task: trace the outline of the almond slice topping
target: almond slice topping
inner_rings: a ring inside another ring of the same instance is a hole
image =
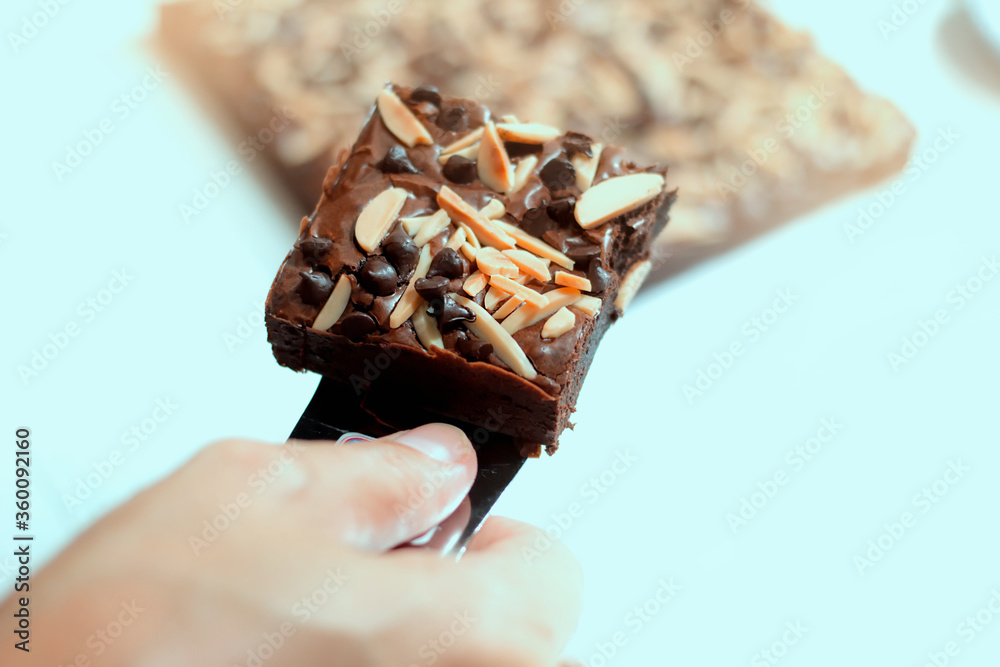
[[[566,333],[574,328],[576,319],[574,314],[564,306],[548,318],[543,326],[541,334],[542,338],[551,339],[557,338]]]
[[[412,321],[417,337],[424,347],[429,350],[433,347],[444,349],[444,343],[436,321],[426,313],[427,303],[422,303],[416,310],[412,316]]]
[[[468,227],[469,226],[459,220],[456,224],[462,229],[466,232],[466,242],[472,245],[477,250],[482,247],[478,239],[472,229]]]
[[[527,251],[519,249],[504,250],[503,253],[521,272],[544,283],[551,281],[551,277],[548,267],[548,262]],[[558,284],[558,276],[560,272],[556,274]]]
[[[490,121],[487,125],[481,142],[477,160],[477,167],[480,180],[489,188],[500,193],[507,193],[512,189],[514,180],[514,171],[505,147],[499,136],[495,125]]]
[[[502,123],[496,126],[498,134],[503,140],[512,142],[534,144],[542,144],[557,138],[562,134],[557,128],[538,123]]]
[[[494,275],[490,277],[490,284],[514,296],[518,296],[530,305],[543,308],[548,304],[548,298],[544,295],[511,279],[501,275]]]
[[[484,307],[491,312],[495,311],[500,304],[509,298],[511,295],[501,290],[495,286],[491,285],[484,298]]]
[[[547,259],[567,269],[574,269],[574,261],[542,240],[529,234],[516,226],[501,220],[493,222],[504,232],[514,239],[516,244],[542,258]]]
[[[638,173],[610,178],[595,185],[582,194],[575,206],[575,216],[578,223],[583,229],[589,229],[619,216],[652,200],[662,192],[665,182],[663,175],[653,173]]]
[[[352,290],[351,282],[346,274],[342,274],[339,279],[326,303],[318,314],[312,326],[315,330],[326,331],[338,321],[348,305]]]
[[[512,249],[516,245],[514,239],[499,226],[499,222],[491,220],[482,215],[447,186],[442,186],[437,198],[437,202],[442,209],[446,210],[453,219],[466,224],[471,230],[480,243],[502,249]]]
[[[519,123],[518,119],[517,119],[516,115],[511,114],[505,114],[501,118],[504,123]]]
[[[514,183],[510,194],[520,191],[525,185],[537,166],[539,160],[536,155],[530,155],[521,159],[516,165],[514,175]]]
[[[433,215],[426,215],[422,216],[411,217],[403,218],[399,218],[405,232],[412,237],[416,235],[423,223],[433,217]]]
[[[597,315],[600,311],[602,304],[601,298],[589,295],[583,295],[572,305],[581,311],[585,314],[592,317]]]
[[[358,245],[369,253],[373,252],[385,237],[395,221],[409,194],[404,188],[390,188],[376,196],[364,209],[359,216],[355,225],[355,235]]]
[[[472,311],[476,317],[474,321],[466,323],[467,328],[473,332],[477,337],[493,345],[494,353],[499,358],[516,373],[529,380],[537,378],[537,373],[525,353],[509,333],[483,308],[469,299],[456,295],[454,298],[456,302]]]
[[[576,153],[571,160],[576,172],[576,185],[582,192],[588,190],[592,185],[599,164],[603,149],[603,145],[598,143],[591,145],[591,151],[592,155],[590,158],[583,153]]]
[[[422,247],[432,239],[438,235],[448,227],[450,223],[450,219],[446,211],[441,208],[420,226],[418,233],[414,236],[413,241],[418,247]]]
[[[459,227],[452,234],[445,247],[455,250],[459,250],[466,242],[466,233],[463,228]]]
[[[557,285],[575,288],[588,293],[592,288],[590,280],[584,277],[558,270],[555,274],[554,281]]]
[[[414,285],[417,280],[426,276],[431,263],[431,245],[424,245],[421,250],[415,270],[404,292],[400,298],[390,316],[390,328],[398,328],[411,317],[423,300],[416,291]]]
[[[492,220],[495,220],[503,217],[506,213],[506,206],[498,199],[494,198],[485,206],[479,210],[480,215]]]
[[[451,157],[460,156],[475,161],[478,155],[480,144],[477,142],[471,146],[458,150],[452,153],[442,153],[438,158],[439,164],[445,165],[449,161]]]
[[[490,278],[480,271],[473,271],[463,284],[463,291],[473,297],[477,296],[487,285]]]
[[[652,262],[648,259],[633,266],[622,281],[613,305],[616,305],[623,313],[648,276],[652,267]]]
[[[516,265],[499,251],[494,248],[483,248],[477,252],[476,259],[477,264],[480,271],[488,276],[501,275],[511,278],[517,277],[519,271]]]
[[[578,300],[581,294],[578,290],[572,288],[564,287],[543,294],[548,300],[548,304],[542,308],[530,304],[526,304],[509,317],[504,320],[503,328],[512,335],[522,329],[530,326],[550,316],[563,307],[568,307]]]
[[[478,250],[474,246],[467,242],[462,244],[460,248],[461,253],[471,262],[475,263]]]
[[[393,91],[386,89],[379,94],[377,101],[377,107],[383,121],[389,131],[408,147],[412,147],[418,144],[433,144],[433,139],[425,127]]]
[[[441,152],[442,156],[454,154],[462,150],[470,147],[478,143],[483,135],[486,127],[482,127],[468,133],[451,144],[443,148]]]
[[[502,321],[516,311],[524,302],[519,296],[514,295],[505,301],[493,314],[494,319],[498,321]]]

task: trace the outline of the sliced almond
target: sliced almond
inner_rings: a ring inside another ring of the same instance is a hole
[[[429,350],[433,347],[444,349],[444,343],[436,321],[426,312],[427,307],[427,303],[421,303],[412,316],[412,321],[417,338],[425,348]]]
[[[538,307],[530,304],[526,304],[509,317],[504,320],[503,328],[512,335],[522,329],[530,326],[550,316],[563,307],[568,307],[578,300],[581,294],[578,290],[572,288],[564,287],[545,293],[544,296],[548,299],[548,303],[543,307]]]
[[[590,280],[584,277],[558,270],[555,274],[554,281],[557,285],[575,288],[585,292],[593,291]]]
[[[520,191],[525,185],[537,166],[539,160],[536,155],[530,155],[521,159],[516,165],[514,175],[514,183],[512,188],[510,194]]]
[[[498,199],[494,198],[485,206],[478,211],[483,216],[489,219],[494,220],[501,218],[506,214],[506,206]]]
[[[494,319],[498,321],[502,321],[516,311],[524,302],[520,297],[515,295],[507,299],[493,314]]]
[[[545,307],[548,303],[548,298],[544,295],[511,279],[501,275],[494,275],[490,277],[490,284],[514,296],[518,296],[530,305],[541,308]]]
[[[460,248],[461,253],[471,262],[475,263],[478,250],[474,246],[467,242],[462,244]]]
[[[477,296],[488,285],[489,277],[480,271],[474,271],[466,280],[463,285],[463,291],[473,297]]]
[[[326,303],[318,314],[312,326],[315,330],[326,331],[338,321],[348,305],[352,290],[352,285],[346,274],[342,274],[339,279]]]
[[[478,249],[482,247],[478,239],[472,229],[467,226],[464,222],[458,221],[457,225],[466,232],[466,242],[470,244],[475,248]]]
[[[633,266],[622,281],[613,305],[617,306],[623,313],[650,273],[652,266],[651,260],[646,260]]]
[[[494,223],[514,240],[517,245],[543,258],[551,261],[567,269],[573,269],[574,261],[562,253],[540,239],[511,224],[501,220],[494,221]]]
[[[458,150],[452,153],[442,153],[438,158],[439,164],[445,165],[449,161],[451,157],[460,156],[473,161],[477,159],[480,146],[478,142],[471,146]]]
[[[518,267],[509,259],[499,251],[494,248],[483,248],[477,252],[476,259],[478,269],[488,276],[499,275],[505,276],[509,278],[513,278],[517,276],[519,272]]]
[[[462,150],[470,147],[478,143],[483,135],[486,127],[481,127],[468,133],[451,144],[442,149],[441,154],[443,156],[457,153]]]
[[[566,333],[574,328],[576,320],[575,315],[564,306],[548,318],[543,326],[541,334],[542,338],[551,339],[557,338]]]
[[[516,265],[521,272],[544,283],[551,281],[551,277],[548,267],[548,261],[544,260],[529,252],[519,249],[505,250],[502,252],[510,261]]]
[[[466,224],[481,244],[503,249],[510,249],[515,247],[515,240],[499,226],[499,221],[490,220],[482,215],[447,186],[442,186],[437,198],[438,205],[449,213],[452,219]]]
[[[412,237],[416,235],[423,223],[433,217],[433,215],[410,217],[400,219],[401,224],[405,232]]]
[[[583,229],[589,229],[619,216],[652,200],[662,192],[665,182],[662,175],[654,173],[641,173],[615,177],[598,183],[582,194],[575,206],[575,216],[578,223]]]
[[[506,114],[501,117],[501,120],[505,123],[517,123],[519,122],[516,116],[512,114]]]
[[[445,210],[440,209],[421,225],[413,240],[418,247],[422,247],[432,239],[448,228],[450,222],[450,218]]]
[[[573,305],[574,307],[582,311],[587,315],[592,317],[597,315],[600,311],[602,304],[601,298],[589,295],[582,295]]]
[[[478,174],[481,181],[489,188],[500,193],[507,193],[513,188],[514,171],[505,147],[497,132],[496,127],[491,120],[487,125],[481,141],[477,161]]]
[[[455,250],[459,250],[466,241],[466,232],[460,227],[458,227],[448,240],[445,247]]]
[[[385,237],[395,221],[409,194],[404,188],[390,188],[376,196],[365,208],[359,216],[355,225],[355,235],[358,245],[366,251],[370,253],[374,251]]]
[[[532,280],[532,277],[528,275],[523,273],[519,273],[519,275],[514,279],[517,283],[521,285],[525,285]]]
[[[431,245],[424,245],[421,250],[415,270],[404,292],[400,298],[390,316],[390,328],[398,328],[411,317],[423,300],[416,291],[414,286],[417,280],[426,276],[431,263]]]
[[[592,156],[590,157],[583,153],[576,153],[571,160],[576,173],[576,185],[582,192],[588,190],[592,185],[600,160],[603,150],[603,145],[598,143],[591,145],[591,150]]]
[[[562,134],[557,128],[538,123],[505,123],[497,124],[497,132],[504,141],[533,144],[542,144],[557,138]]]
[[[484,307],[491,312],[495,311],[497,307],[511,296],[509,293],[505,292],[494,286],[490,286],[484,298]]]
[[[412,147],[419,144],[433,144],[433,139],[425,127],[392,90],[384,89],[377,98],[377,107],[384,123],[391,133],[407,146]]]
[[[483,308],[469,299],[456,295],[454,298],[456,302],[472,311],[476,317],[474,321],[466,323],[467,328],[480,339],[492,344],[494,352],[503,362],[518,374],[527,379],[532,380],[537,377],[537,373],[527,356],[510,334]]]

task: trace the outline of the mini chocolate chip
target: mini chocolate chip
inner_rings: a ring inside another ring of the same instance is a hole
[[[467,130],[469,125],[467,112],[465,108],[460,106],[452,106],[440,112],[437,119],[437,124],[441,129],[452,132],[457,132]]]
[[[304,258],[309,264],[314,266],[325,258],[333,248],[334,244],[332,240],[324,237],[309,237],[299,242],[298,247]]]
[[[388,296],[396,290],[398,277],[395,269],[385,258],[376,256],[369,258],[361,270],[359,276],[359,283],[367,290],[378,296]]]
[[[557,230],[550,230],[542,234],[541,237],[543,241],[561,252],[565,253],[567,246],[567,240],[565,234]]]
[[[455,329],[463,322],[470,322],[476,319],[475,315],[471,310],[460,305],[450,296],[445,296],[441,299],[437,299],[431,302],[427,309],[427,314],[439,321],[439,327],[442,333],[446,333]]]
[[[591,139],[585,135],[575,132],[568,132],[563,142],[563,146],[566,153],[572,157],[574,154],[581,153],[589,157],[593,157]]]
[[[573,224],[575,221],[574,211],[575,212],[576,199],[572,197],[553,200],[548,206],[547,209],[548,216],[562,224]]]
[[[396,268],[398,275],[406,277],[416,267],[420,250],[410,237],[402,228],[398,228],[385,239],[382,246],[383,254]]]
[[[435,106],[440,107],[442,99],[437,88],[429,85],[423,85],[413,90],[410,96],[411,102],[428,102]]]
[[[563,158],[554,158],[547,163],[540,171],[540,176],[543,182],[550,190],[555,191],[567,189],[575,185],[576,177],[575,169],[571,162]]]
[[[543,205],[542,207],[530,208],[525,212],[521,219],[520,224],[521,228],[533,236],[540,237],[554,226],[553,222]]]
[[[324,306],[333,290],[334,283],[331,277],[325,273],[314,271],[308,272],[302,271],[298,273],[302,279],[298,289],[299,295],[305,303],[315,306]]]
[[[544,147],[543,144],[537,144],[514,142],[505,142],[505,147],[508,153],[509,159],[515,159],[542,152]]]
[[[340,330],[343,335],[355,341],[362,339],[367,335],[377,330],[377,323],[371,316],[366,313],[360,312],[354,312],[343,319],[340,323]]]
[[[443,175],[449,180],[454,183],[467,185],[473,182],[477,176],[477,168],[475,162],[463,156],[457,155],[453,155],[447,161],[443,169]]]
[[[601,246],[594,244],[574,244],[570,243],[568,248],[563,252],[578,265],[587,266],[592,258],[599,256],[601,252]]]
[[[405,148],[399,145],[393,145],[388,150],[382,160],[376,164],[377,168],[384,173],[399,174],[416,174],[421,173],[411,162]]]
[[[448,293],[450,285],[450,280],[441,274],[430,278],[423,278],[415,281],[414,286],[417,293],[424,299],[429,302],[441,299]]]
[[[600,258],[598,257],[593,257],[590,262],[587,272],[587,276],[591,283],[591,291],[595,293],[603,292],[608,286],[610,279],[608,272],[606,271]]]
[[[468,262],[456,250],[449,248],[443,248],[433,259],[431,263],[426,277],[431,278],[437,276],[443,276],[450,279],[463,277],[468,272]]]
[[[493,347],[490,343],[477,339],[461,338],[456,341],[456,346],[461,354],[467,358],[476,361],[487,361],[489,357],[493,352]]]

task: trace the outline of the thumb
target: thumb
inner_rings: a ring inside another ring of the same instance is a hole
[[[444,424],[429,424],[370,442],[312,449],[313,455],[320,459],[313,468],[325,471],[324,487],[335,493],[333,510],[337,517],[337,526],[344,542],[362,549],[386,550],[418,537],[443,521],[456,509],[468,494],[477,472],[476,454],[469,440],[460,429]]]

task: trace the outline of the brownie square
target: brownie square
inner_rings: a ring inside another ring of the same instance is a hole
[[[622,313],[649,272],[651,243],[666,224],[675,193],[666,188],[666,169],[636,166],[617,149],[580,134],[506,116],[498,118],[477,101],[443,97],[434,89],[391,86],[383,90],[368,121],[343,164],[329,170],[317,209],[302,222],[299,238],[279,270],[266,304],[267,331],[277,361],[293,370],[311,370],[351,387],[365,409],[390,422],[392,412],[424,414],[478,425],[518,439],[524,451],[555,450],[602,335]]]

